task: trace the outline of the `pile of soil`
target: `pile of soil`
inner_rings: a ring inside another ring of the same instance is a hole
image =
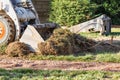
[[[39,43],[38,46],[40,53],[40,54],[49,55],[49,54],[52,55],[50,54],[55,55],[65,55],[70,54],[77,53],[85,51],[94,51],[94,48],[89,48],[95,45],[96,43],[94,40],[88,39],[82,36],[81,36],[78,34],[73,33],[66,29],[62,29],[60,28],[55,30],[54,31],[52,35],[51,35],[49,39],[44,42]]]
[[[26,44],[16,41],[17,42],[13,42],[8,45],[6,49],[5,53],[9,55],[7,56],[18,57],[23,57],[25,55],[29,54],[31,52]]]

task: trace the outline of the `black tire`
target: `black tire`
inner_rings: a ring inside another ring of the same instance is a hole
[[[15,26],[13,21],[12,20],[9,16],[4,14],[0,14],[0,45],[5,45],[9,44],[9,43],[14,41],[15,40],[16,32]]]

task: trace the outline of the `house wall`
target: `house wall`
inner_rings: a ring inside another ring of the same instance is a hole
[[[40,20],[41,23],[47,22],[48,20],[49,15],[48,14],[50,10],[50,6],[49,8],[50,4],[50,1],[52,0],[32,0],[33,3],[38,13]]]

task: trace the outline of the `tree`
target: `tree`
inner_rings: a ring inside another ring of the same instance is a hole
[[[105,14],[111,17],[112,19],[113,24],[120,24],[120,1],[118,0],[90,0],[91,3],[95,3],[99,6],[96,12],[96,14],[101,14],[99,13],[104,14]]]

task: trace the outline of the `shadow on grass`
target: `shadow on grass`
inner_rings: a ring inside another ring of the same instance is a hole
[[[88,55],[91,54],[89,55],[93,55],[106,54],[118,54],[120,51],[115,51],[117,52],[113,51],[99,51],[97,52],[81,52],[73,55],[75,56],[75,57]]]
[[[120,36],[120,32],[111,32],[111,34],[109,35],[116,36]]]

